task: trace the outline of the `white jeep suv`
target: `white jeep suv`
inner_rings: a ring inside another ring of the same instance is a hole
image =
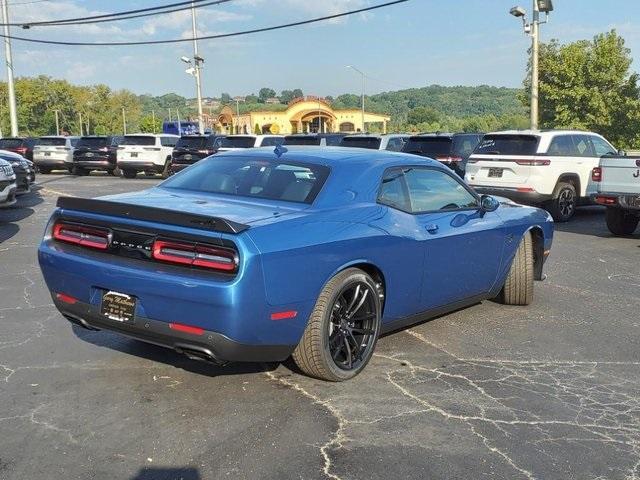
[[[180,136],[169,134],[133,134],[124,136],[117,149],[117,166],[122,172],[124,178],[135,178],[138,172],[143,171],[148,174],[160,173],[166,178],[168,175],[172,152]]]
[[[476,191],[509,198],[520,203],[541,205],[551,213],[555,221],[562,222],[568,221],[574,214],[577,206],[592,203],[590,195],[596,192],[597,187],[592,178],[592,170],[598,167],[601,156],[619,155],[615,148],[601,136],[595,133],[565,130],[544,131],[506,131],[486,134],[468,160],[465,179]]]

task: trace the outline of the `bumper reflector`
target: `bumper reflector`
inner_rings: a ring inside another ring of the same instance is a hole
[[[65,303],[70,304],[72,305],[77,303],[78,301],[79,300],[69,295],[62,293],[56,293],[56,298],[61,301]]]
[[[285,312],[281,312],[273,313],[271,315],[271,320],[279,320],[295,318],[297,315],[297,311],[283,311]]]
[[[195,335],[204,335],[205,330],[199,327],[197,327],[176,323],[170,323],[169,325],[170,329],[183,332]]]

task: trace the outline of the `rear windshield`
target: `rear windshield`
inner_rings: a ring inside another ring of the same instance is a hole
[[[307,146],[320,145],[321,141],[320,137],[312,136],[286,136],[284,139],[284,145],[297,146],[295,145],[303,146]]]
[[[120,144],[121,145],[136,145],[147,146],[156,144],[156,137],[150,136],[125,136]]]
[[[532,135],[519,135],[485,135],[482,141],[478,144],[473,153],[476,154],[499,155],[533,155],[536,153],[539,141],[539,137]]]
[[[465,157],[470,156],[480,141],[483,135],[456,135],[453,139],[453,143],[451,148],[451,152],[452,156]]]
[[[22,139],[10,138],[3,138],[5,139],[0,139],[0,149],[17,148],[21,147],[23,145],[23,141]]]
[[[361,148],[370,149],[380,149],[381,140],[380,138],[372,137],[346,137],[342,139],[340,146]]]
[[[176,148],[199,149],[207,147],[207,137],[203,136],[195,136],[191,137],[187,135],[186,137],[182,137],[178,140],[176,144]]]
[[[434,158],[449,156],[451,152],[452,139],[449,137],[410,137],[406,144],[404,146],[402,151],[404,152],[411,153]]]
[[[242,136],[240,137],[224,137],[221,143],[221,148],[250,148],[254,147],[255,143],[255,137],[247,136]]]
[[[64,138],[50,137],[42,137],[37,140],[37,145],[46,146],[65,146],[66,144],[66,139]]]
[[[227,158],[221,157],[201,162],[162,183],[162,187],[236,196],[249,197],[305,203],[312,203],[314,199],[322,187],[329,173],[329,169],[325,166],[255,160],[251,158]]]
[[[109,139],[106,137],[83,137],[78,140],[77,147],[100,148],[105,147],[109,145]]]
[[[344,137],[344,135],[328,135],[324,137],[327,146],[338,146],[342,143],[341,142]]]

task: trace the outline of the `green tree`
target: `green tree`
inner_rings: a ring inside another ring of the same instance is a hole
[[[229,93],[223,92],[221,95],[220,99],[222,104],[229,104],[232,102],[232,98]]]
[[[292,90],[282,90],[279,98],[281,103],[287,104],[292,100],[295,98]]]
[[[254,132],[256,135],[260,135],[262,133],[260,127],[258,123],[256,123],[254,128]]]
[[[407,117],[407,121],[409,124],[430,123],[435,123],[441,120],[442,115],[434,109],[430,107],[418,107],[413,109],[408,113]]]
[[[162,128],[162,120],[156,117],[149,115],[145,115],[140,120],[140,126],[139,131],[143,133],[157,133],[161,132]]]
[[[273,89],[265,87],[260,89],[258,94],[259,100],[262,104],[263,103],[269,98],[277,96],[276,95],[276,93]]]
[[[595,131],[603,135],[620,148],[637,147],[640,143],[640,89],[638,85],[639,78],[637,73],[632,73],[630,69],[632,61],[630,50],[625,47],[624,39],[613,30],[596,36],[590,41],[584,40],[562,45],[556,39],[540,47],[540,82],[539,89],[540,123],[543,128],[571,128]],[[529,99],[523,94],[524,104],[529,105]],[[525,83],[526,90],[530,85],[528,79]]]

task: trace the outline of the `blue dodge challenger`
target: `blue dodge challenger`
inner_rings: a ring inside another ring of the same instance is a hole
[[[173,349],[195,359],[224,363],[231,361],[281,361],[291,356],[303,372],[323,380],[340,381],[352,378],[365,367],[381,334],[491,298],[513,306],[532,302],[534,280],[543,279],[543,266],[552,245],[553,223],[546,211],[475,193],[448,168],[435,161],[406,154],[342,148],[280,147],[219,154],[205,159],[149,190],[90,199],[60,197],[39,249],[40,266],[56,307],[70,322],[89,329],[104,329]]]

